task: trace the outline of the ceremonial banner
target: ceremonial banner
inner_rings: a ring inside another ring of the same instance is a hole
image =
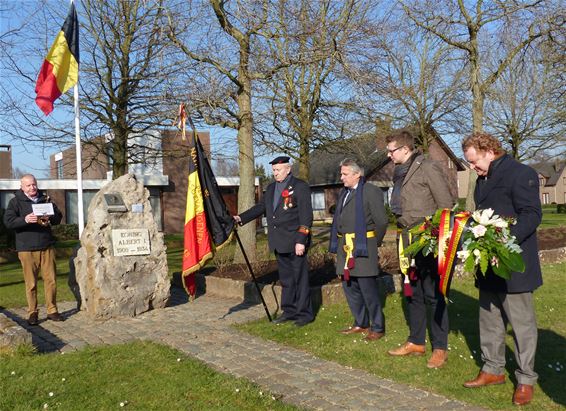
[[[184,249],[182,271],[183,283],[189,295],[194,297],[196,293],[196,288],[194,276],[194,272],[205,265],[207,261],[213,257],[215,251],[230,239],[234,226],[234,222],[222,197],[212,170],[196,133],[194,135],[189,164],[186,212],[184,231]]]
[[[68,15],[61,30],[55,40],[40,70],[35,89],[36,95],[36,103],[45,115],[49,115],[53,110],[53,102],[78,82],[79,52],[79,27],[77,15],[74,2],[72,2]]]

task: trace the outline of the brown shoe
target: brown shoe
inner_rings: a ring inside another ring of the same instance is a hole
[[[47,315],[47,319],[50,320],[58,322],[64,321],[64,318],[57,312],[50,314]]]
[[[533,397],[533,385],[519,384],[516,389],[513,396],[513,404],[521,406],[521,405],[525,405],[531,402]]]
[[[389,350],[387,354],[394,356],[416,355],[420,356],[425,353],[425,345],[420,345],[414,344],[410,342],[406,342],[405,344],[398,348],[393,350]]]
[[[30,326],[33,326],[38,325],[38,313],[36,312],[34,312],[30,314],[27,321]]]
[[[346,329],[340,330],[339,333],[346,335],[358,333],[367,333],[369,330],[369,328],[365,328],[357,326],[353,327],[350,327]]]
[[[467,388],[474,388],[491,385],[496,385],[505,383],[505,374],[499,375],[492,374],[480,371],[478,375],[475,379],[466,382],[462,385]]]
[[[384,335],[384,333],[382,332],[369,331],[364,340],[369,341],[373,341],[381,339]]]
[[[430,368],[440,368],[446,364],[448,355],[446,350],[440,349],[433,349],[432,355],[431,356],[427,363],[427,367]]]

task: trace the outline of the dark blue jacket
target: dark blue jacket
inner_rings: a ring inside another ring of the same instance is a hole
[[[18,190],[10,201],[4,215],[4,223],[7,228],[13,230],[15,233],[17,251],[33,251],[44,250],[50,247],[55,243],[55,239],[49,226],[45,226],[35,223],[31,224],[25,223],[25,216],[33,212],[32,207],[33,202],[26,196],[22,190]],[[51,224],[56,225],[60,223],[62,219],[62,215],[58,208],[53,203],[54,215],[49,218]],[[42,192],[38,191],[39,203],[45,203],[47,198]]]
[[[505,280],[491,272],[487,272],[485,278],[478,271],[476,284],[481,289],[498,292],[517,293],[533,291],[542,285],[542,276],[538,252],[538,247],[536,231],[542,219],[542,212],[539,194],[539,181],[537,172],[529,166],[520,163],[508,155],[504,155],[502,158],[491,164],[487,178],[479,177],[476,185],[474,197],[477,209],[494,209],[496,214],[515,218],[518,222],[511,227],[511,232],[516,238],[523,251],[523,257],[526,267],[525,273],[513,272],[510,280]]]
[[[260,202],[248,210],[240,214],[242,225],[265,214],[268,226],[268,239],[270,250],[282,253],[290,253],[295,251],[295,244],[299,243],[308,246],[310,241],[310,234],[306,234],[304,228],[310,230],[312,225],[313,217],[311,194],[311,190],[307,183],[291,175],[288,182],[286,189],[289,194],[287,202],[287,206],[285,206],[285,199],[281,196],[278,201],[275,210],[273,202],[274,192],[276,183],[271,183],[267,188],[265,194]]]

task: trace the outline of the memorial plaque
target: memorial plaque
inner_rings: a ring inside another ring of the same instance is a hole
[[[127,207],[126,207],[121,195],[118,193],[108,193],[103,195],[106,203],[107,209],[109,213],[116,212],[127,212]]]
[[[114,256],[116,256],[149,255],[150,251],[149,233],[147,229],[112,229],[112,239]]]

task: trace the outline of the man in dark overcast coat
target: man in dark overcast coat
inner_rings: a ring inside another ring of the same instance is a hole
[[[313,219],[311,192],[309,185],[291,174],[290,158],[286,156],[280,156],[271,161],[273,174],[275,181],[268,186],[264,195],[260,202],[248,210],[234,217],[235,221],[241,224],[245,224],[263,215],[267,217],[268,231],[268,239],[270,250],[275,252],[278,264],[279,277],[282,288],[281,307],[283,314],[273,322],[280,323],[293,320],[297,326],[303,326],[313,321],[314,316],[311,304],[308,270],[307,252],[310,241],[310,231]]]
[[[529,166],[519,163],[503,151],[500,141],[487,133],[477,133],[464,139],[462,147],[466,160],[478,175],[474,196],[477,209],[493,209],[497,215],[516,218],[516,223],[510,227],[511,233],[516,239],[521,248],[526,268],[524,273],[513,272],[510,279],[506,280],[489,271],[484,276],[480,273],[476,274],[480,306],[479,323],[481,354],[484,365],[476,378],[463,384],[467,389],[505,383],[505,339],[507,322],[513,328],[517,369],[514,373],[518,383],[513,396],[513,404],[524,405],[529,403],[533,396],[533,388],[539,375],[533,370],[538,336],[533,300],[533,291],[543,284],[539,258],[536,231],[542,219],[542,212],[539,194],[539,181],[537,172]]]

